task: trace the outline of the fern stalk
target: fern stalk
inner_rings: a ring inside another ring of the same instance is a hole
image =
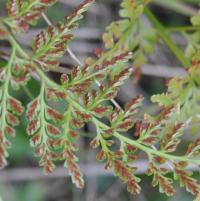
[[[186,68],[189,68],[191,64],[190,63],[183,53],[172,40],[167,32],[167,31],[148,8],[145,8],[145,14],[148,18],[152,24],[152,25],[156,27],[156,29],[158,32],[160,36],[167,45],[177,58],[182,65]]]

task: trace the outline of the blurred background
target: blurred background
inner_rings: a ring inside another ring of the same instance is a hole
[[[80,159],[80,165],[85,177],[86,184],[83,190],[76,189],[68,175],[67,170],[60,166],[56,170],[53,174],[46,176],[43,174],[42,169],[38,167],[37,160],[34,156],[33,150],[29,145],[29,140],[25,130],[26,126],[25,114],[21,119],[21,124],[17,129],[17,137],[13,140],[13,146],[10,150],[9,164],[7,168],[0,171],[0,201],[99,201],[182,201],[191,201],[193,197],[182,189],[177,187],[177,192],[174,198],[169,198],[158,192],[158,188],[152,188],[151,182],[151,178],[144,175],[147,165],[146,159],[138,161],[138,173],[143,181],[139,184],[143,187],[141,194],[137,196],[133,196],[128,193],[124,184],[109,171],[105,171],[103,165],[96,162],[96,151],[89,149],[88,145],[95,132],[93,126],[89,124],[80,132],[84,137],[80,138],[78,155]],[[117,98],[118,102],[123,105],[139,94],[143,94],[146,98],[145,105],[138,116],[142,116],[144,112],[155,114],[159,109],[149,101],[151,95],[163,92],[166,90],[165,82],[171,77],[184,75],[184,71],[180,64],[167,47],[160,41],[150,56],[148,56],[147,63],[141,66],[141,70],[139,78],[134,76],[124,84]],[[94,56],[93,52],[94,48],[102,48],[103,46],[101,38],[107,26],[114,20],[119,19],[118,12],[121,0],[96,0],[96,2],[87,13],[79,28],[75,34],[75,40],[71,42],[70,47],[78,58],[83,62],[88,56]],[[160,21],[167,27],[185,26],[190,25],[190,17],[196,14],[199,8],[200,0],[182,0],[178,1],[174,0],[154,0],[149,6]],[[48,10],[46,14],[53,23],[60,20],[62,21],[64,16],[68,15],[72,9],[79,4],[82,0],[59,0],[57,4]],[[30,41],[42,28],[46,27],[45,21],[41,19],[38,25],[31,28],[28,33],[21,35],[17,38],[21,45],[30,52]],[[171,35],[174,41],[183,49],[187,46],[187,38],[179,33],[173,32]],[[68,69],[76,65],[75,61],[67,54],[62,60],[62,66]],[[34,96],[38,95],[40,85],[37,81],[31,80],[28,85],[29,89]],[[30,100],[26,93],[22,90],[13,93],[26,105]],[[10,51],[8,42],[0,41],[0,50],[8,52]],[[5,0],[0,0],[0,15],[5,16]],[[59,77],[59,73],[48,73],[56,81]],[[142,17],[143,22],[150,26],[146,18]],[[190,140],[187,134],[185,141]]]

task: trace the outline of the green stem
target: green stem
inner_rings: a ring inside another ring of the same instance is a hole
[[[7,124],[7,119],[6,121],[7,113],[7,103],[9,96],[9,91],[8,93],[10,80],[11,74],[11,69],[15,58],[16,50],[14,47],[12,50],[11,58],[10,56],[9,62],[5,68],[6,74],[5,82],[4,83],[2,87],[2,91],[0,101],[1,102],[0,109],[1,113],[0,116],[1,120],[0,123],[1,129],[3,132]],[[1,143],[1,148],[5,149],[5,151],[8,148],[5,145],[5,143]],[[3,133],[2,137],[1,142],[7,141],[6,137]],[[8,152],[6,151],[5,153],[5,157],[8,157]]]
[[[11,58],[10,56],[9,62],[6,69],[6,78],[5,82],[3,86],[3,91],[2,98],[3,96],[2,103],[2,109],[1,118],[2,118],[1,125],[2,123],[1,128],[4,127],[5,123],[6,123],[6,119],[7,105],[8,96],[9,96],[8,92],[10,80],[11,74],[11,70],[14,59],[16,54],[16,51],[15,46],[12,51]]]
[[[190,67],[190,63],[187,58],[186,58],[184,54],[177,46],[170,37],[165,28],[157,19],[151,11],[147,8],[146,7],[144,12],[145,14],[148,18],[152,24],[156,29],[158,33],[163,40],[175,55],[177,58],[183,65],[186,68]]]
[[[15,39],[11,34],[9,37],[10,38],[8,38],[13,47],[15,47],[15,48],[21,56],[27,60],[31,59],[30,58],[28,54],[23,50]]]
[[[156,150],[146,146],[140,143],[135,140],[130,139],[124,136],[117,132],[116,133],[115,131],[114,136],[120,140],[120,142],[124,142],[133,146],[145,152],[145,153],[157,156],[159,156],[172,161],[183,161],[190,162],[196,164],[200,164],[200,160],[198,159],[191,159],[184,156],[176,156],[162,152],[163,151]],[[96,118],[92,120],[98,124],[104,129],[108,129],[109,127],[101,122],[97,119]]]
[[[192,159],[185,156],[177,156],[165,153],[161,151],[153,149],[143,145],[144,144],[141,144],[136,141],[130,139],[116,132],[115,135],[119,140],[127,143],[134,146],[148,154],[159,156],[172,161],[183,161],[190,162],[196,164],[200,164],[200,160],[198,159]]]
[[[9,40],[13,47],[15,47],[19,54],[26,60],[31,60],[29,56],[19,45],[15,39],[11,34],[9,37]],[[48,78],[45,74],[40,68],[36,68],[36,70],[38,74],[41,78],[41,80],[45,80],[46,83],[51,86],[55,86],[53,87],[56,88],[61,85],[59,85],[53,81]]]
[[[72,108],[71,104],[68,104],[68,107],[66,112],[65,113],[64,118],[64,122],[66,122],[64,126],[64,133],[63,131],[64,135],[65,136],[62,136],[67,138],[64,140],[69,141],[70,141],[68,133],[69,133],[70,127],[70,121],[72,117]],[[67,147],[66,148],[67,144],[65,144],[65,145],[65,150]]]
[[[122,142],[132,145],[137,148],[145,152],[145,153],[157,156],[159,156],[172,161],[184,161],[189,162],[200,165],[200,160],[198,159],[191,159],[185,156],[176,156],[162,152],[163,151],[153,149],[150,147],[148,147],[135,140],[130,139],[122,135],[118,132],[116,132],[115,131],[114,136]],[[78,110],[89,113],[87,112],[83,106],[82,106],[75,100],[72,97],[68,96],[68,98],[75,108],[76,107]],[[98,125],[98,128],[102,128],[104,130],[109,129],[110,127],[103,123],[99,120],[96,118],[94,116],[92,122],[96,125]]]
[[[109,153],[109,150],[107,146],[105,141],[102,136],[100,126],[99,128],[99,124],[95,124],[97,132],[97,138],[99,139],[102,149],[107,153]]]
[[[166,30],[168,33],[171,32],[189,32],[192,31],[190,32],[195,31],[199,31],[200,30],[200,26],[179,26],[177,27],[170,27],[166,28]]]
[[[42,125],[41,126],[40,131],[43,138],[42,139],[44,144],[45,142],[46,146],[47,147],[48,147],[47,142],[48,136],[46,134],[46,127],[45,129],[46,124],[45,119],[46,119],[45,114],[45,110],[46,104],[44,99],[45,93],[45,83],[42,79],[42,82],[40,92],[40,97],[39,95],[40,99],[40,121]]]
[[[178,13],[188,16],[194,16],[196,14],[196,10],[184,3],[179,1],[178,2],[173,0],[167,0],[169,1],[163,0],[152,0],[152,4],[153,3],[166,8],[169,9],[170,9]]]

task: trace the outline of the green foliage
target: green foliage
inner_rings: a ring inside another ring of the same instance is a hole
[[[200,24],[200,14],[199,11],[196,15],[191,18],[191,22],[194,28],[195,28],[193,32],[189,32],[183,31],[183,35],[185,36],[188,41],[188,43],[186,51],[186,56],[191,59],[192,59],[192,58],[198,50],[199,48],[200,38],[199,40],[200,36],[200,28],[199,30]]]
[[[141,179],[134,175],[138,167],[134,167],[134,161],[140,157],[139,152],[143,150],[149,162],[147,174],[153,176],[153,186],[159,186],[159,191],[169,196],[174,195],[173,181],[178,180],[191,194],[198,195],[200,186],[187,169],[190,163],[194,165],[200,165],[199,156],[200,152],[199,139],[189,145],[187,150],[179,156],[177,148],[182,141],[183,132],[188,119],[197,120],[199,112],[199,86],[200,82],[199,61],[200,52],[196,50],[191,62],[187,60],[180,49],[175,45],[163,27],[146,7],[149,1],[141,0],[122,0],[120,13],[121,19],[108,27],[103,37],[105,44],[106,50],[95,49],[96,59],[88,58],[83,66],[74,67],[70,73],[61,75],[60,83],[54,82],[44,73],[60,66],[59,61],[66,51],[73,32],[84,13],[94,1],[86,0],[80,5],[67,17],[63,23],[56,26],[51,25],[47,29],[42,31],[32,41],[33,56],[27,54],[13,36],[16,32],[27,31],[30,24],[34,25],[47,7],[53,5],[54,0],[35,0],[31,1],[11,0],[7,2],[8,16],[0,19],[0,38],[10,42],[12,49],[12,53],[5,63],[1,61],[0,78],[1,83],[0,94],[0,123],[1,127],[0,134],[0,167],[4,167],[7,163],[6,158],[8,157],[7,150],[10,146],[6,135],[14,135],[14,130],[12,126],[20,124],[18,116],[22,115],[24,109],[20,101],[10,95],[9,85],[16,90],[27,86],[30,77],[39,77],[41,85],[39,94],[30,101],[26,108],[27,126],[27,133],[30,137],[30,144],[34,147],[36,155],[39,159],[39,163],[47,174],[53,171],[61,160],[68,170],[74,184],[80,188],[84,187],[83,176],[77,163],[78,159],[74,153],[78,150],[76,144],[80,129],[88,122],[92,122],[96,128],[96,137],[91,141],[90,146],[99,150],[96,159],[105,163],[105,168],[113,170],[114,174],[127,184],[127,190],[133,194],[139,194],[142,188],[138,185]],[[151,100],[161,106],[161,110],[158,115],[152,116],[145,114],[144,119],[139,121],[135,116],[142,104],[143,97],[139,96],[135,98],[122,109],[113,99],[117,94],[120,87],[133,71],[127,64],[131,62],[140,66],[146,59],[146,55],[152,53],[157,40],[157,32],[180,60],[183,59],[183,65],[189,67],[185,64],[193,63],[183,78],[174,78],[169,81],[167,92],[160,95],[154,95]],[[140,19],[145,9],[146,15],[154,27],[147,32]],[[137,139],[129,139],[124,133],[134,128]],[[173,169],[174,179],[168,177],[169,171],[162,165],[167,165]],[[64,104],[62,112],[56,110],[55,104]],[[198,21],[196,17],[192,19],[195,26]],[[107,105],[111,99],[115,105]],[[107,119],[108,124],[103,123],[102,119]]]
[[[151,54],[154,50],[154,45],[158,42],[156,29],[149,26],[148,29],[148,33],[146,30],[146,24],[142,21],[140,19],[144,11],[144,8],[149,1],[144,0],[134,1],[130,0],[126,0],[121,3],[121,9],[119,13],[122,19],[118,21],[111,23],[111,25],[107,27],[106,32],[103,36],[103,39],[105,43],[106,48],[110,48],[111,56],[115,52],[112,50],[118,51],[121,49],[128,51],[134,51],[134,56],[133,54],[134,62],[133,60],[134,66],[139,67],[141,64],[146,63],[146,55]]]
[[[192,121],[196,118],[199,113],[199,105],[200,95],[199,86],[200,74],[198,64],[199,59],[198,58],[198,57],[193,59],[193,61],[194,65],[188,70],[188,74],[182,78],[174,78],[169,81],[168,86],[168,90],[166,94],[164,94],[156,95],[152,96],[152,101],[157,103],[161,106],[169,106],[175,103],[178,107],[179,114],[177,115],[180,120],[180,121],[184,122],[188,119],[192,117]]]
[[[28,200],[33,201],[40,201],[44,200],[46,194],[47,194],[46,190],[43,186],[42,183],[34,183],[36,182],[29,184],[25,184],[19,185],[17,186],[16,191],[12,191],[12,193],[8,193],[10,192],[8,187],[0,186],[0,190],[1,198],[2,199],[6,201],[13,199],[18,200],[24,201]]]

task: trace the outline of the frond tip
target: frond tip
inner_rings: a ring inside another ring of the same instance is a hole
[[[35,22],[40,18],[42,14],[48,7],[53,5],[58,0],[27,0],[29,1],[21,0],[8,0],[6,5],[8,17],[5,21],[8,26],[10,26],[11,29],[16,32],[25,32],[29,30],[29,25],[34,23]]]

